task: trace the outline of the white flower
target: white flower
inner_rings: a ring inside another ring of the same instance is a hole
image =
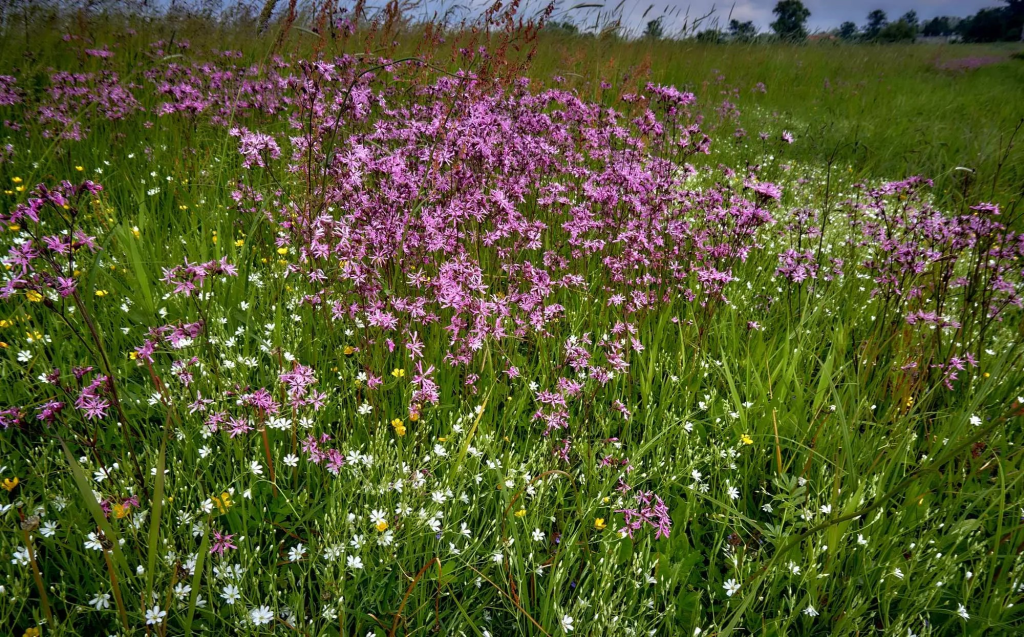
[[[370,513],[370,519],[371,523],[375,526],[382,523],[386,523],[387,515],[385,511],[376,509]]]
[[[249,616],[254,625],[259,626],[270,623],[275,616],[268,606],[264,605],[251,610]]]
[[[103,548],[96,533],[92,532],[88,534],[88,538],[84,545],[86,549],[98,550],[102,550]]]
[[[17,358],[19,362],[28,362],[31,360],[32,356],[31,352],[26,350],[18,352]]]
[[[263,476],[263,471],[262,467],[259,462],[254,460],[250,464],[250,469],[253,474],[259,476]]]
[[[958,608],[957,613],[961,618],[969,621],[970,617],[964,605],[958,603]]]
[[[561,627],[563,631],[567,633],[572,632],[574,628],[573,625],[574,620],[571,616],[567,615],[563,615],[561,622]]]
[[[832,511],[832,507],[831,503],[826,505],[822,505],[820,508],[821,513],[825,515],[830,515]]]
[[[862,534],[858,534],[857,541],[858,545],[864,546],[868,546],[868,541]]]
[[[305,548],[300,542],[298,545],[290,549],[289,554],[289,560],[293,562],[301,561],[306,552]]]
[[[363,569],[363,562],[359,556],[348,555],[346,559],[347,565],[349,569],[355,570],[359,570]]]
[[[12,555],[11,563],[16,565],[25,566],[29,566],[29,554],[27,548],[23,547],[19,547]]]
[[[730,486],[727,490],[729,496],[733,501],[739,498],[740,494],[737,488]]]
[[[492,556],[492,560],[497,564],[501,564],[503,561],[503,554],[501,550],[495,552]]]
[[[145,614],[146,622],[147,625],[158,625],[163,623],[164,619],[167,615],[167,612],[160,609],[159,605],[154,605],[153,609],[148,609]]]
[[[52,537],[55,533],[57,529],[57,523],[54,521],[47,521],[40,527],[39,532],[44,538],[48,538]]]
[[[107,593],[97,593],[89,602],[90,605],[94,607],[97,611],[110,608],[111,595]]]
[[[893,575],[899,579],[904,579],[904,575],[901,569],[897,568],[895,569],[894,570]]]
[[[728,597],[732,596],[740,589],[740,585],[733,579],[728,579],[723,586],[723,587]]]
[[[286,466],[291,467],[296,467],[298,463],[299,459],[296,455],[292,454],[288,454],[288,455],[284,457],[283,461]]]
[[[222,589],[221,596],[228,605],[232,605],[240,599],[239,588],[233,584],[228,584]]]
[[[815,617],[819,615],[818,611],[812,606],[808,605],[802,612],[806,615],[810,617]]]
[[[979,426],[983,423],[982,422],[981,418],[976,415],[972,415],[969,420],[970,424],[974,426]]]
[[[545,537],[546,537],[544,533],[537,527],[532,533],[532,539],[537,542],[544,541]]]

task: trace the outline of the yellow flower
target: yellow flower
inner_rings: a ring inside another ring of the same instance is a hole
[[[103,297],[107,295],[109,293],[105,290],[96,290],[95,292],[95,296],[99,297]]]
[[[185,205],[179,205],[179,209],[183,211],[187,210],[189,206]],[[216,234],[215,232],[214,234]]]
[[[277,253],[282,256],[287,254],[288,252],[288,248],[286,247],[281,247],[277,249]]]
[[[419,406],[417,404],[417,409],[410,414],[409,417],[410,422],[417,422],[420,418],[420,414],[418,410]]]
[[[2,319],[4,320],[0,320],[0,328],[4,328],[12,326],[13,324],[10,320]]]
[[[752,445],[753,441],[751,437],[747,434],[743,434],[740,439],[742,444],[748,445]]]
[[[610,498],[609,497],[604,497],[602,500],[603,505],[604,504],[608,504],[610,502]]]
[[[350,356],[355,353],[355,349],[351,346],[345,346],[343,350],[344,355],[349,356]]]
[[[16,224],[13,224],[9,226],[9,230],[13,232],[16,232],[20,230],[20,225]]]
[[[23,179],[19,177],[15,177],[11,179],[13,183],[18,184],[22,183]]]
[[[23,637],[40,637],[41,633],[41,629],[37,627],[30,627],[24,632]]]
[[[75,168],[76,171],[80,172],[84,171],[84,167],[80,165],[75,166]]]
[[[607,525],[604,518],[596,518],[594,524],[594,528],[599,531],[604,531]]]
[[[7,478],[0,484],[0,488],[2,488],[8,492],[10,492],[17,487],[20,481],[18,477],[14,477],[13,479]]]
[[[34,290],[30,290],[26,292],[27,299],[31,302],[41,302],[43,299],[42,295],[38,292]]]
[[[405,375],[405,370],[400,368],[396,368],[392,371],[392,375],[396,378],[403,378]]]
[[[214,496],[210,498],[220,513],[223,514],[227,512],[232,505],[229,493],[225,491],[219,496]]]
[[[396,418],[391,422],[391,426],[395,429],[395,433],[400,437],[404,436],[406,433],[406,428],[404,425],[402,420]]]
[[[235,241],[235,246],[238,247],[242,247],[244,244],[244,240],[240,239],[239,239]]]
[[[122,519],[128,515],[128,509],[122,504],[114,504],[112,508],[113,513],[116,519]]]
[[[984,378],[988,378],[990,377],[990,373],[986,372],[982,374]]]
[[[0,349],[4,349],[8,348],[8,344],[5,342],[0,341]]]
[[[136,237],[134,238],[139,238],[140,236],[140,231],[138,227],[137,226],[133,226],[132,230],[132,234]]]
[[[388,523],[384,520],[380,520],[375,526],[378,531],[380,532],[384,532],[388,527]]]
[[[22,186],[18,186],[14,189],[18,192],[24,192],[26,188],[24,185],[20,185]]]
[[[519,518],[525,517],[527,512],[525,508],[522,508],[515,512],[515,516]]]

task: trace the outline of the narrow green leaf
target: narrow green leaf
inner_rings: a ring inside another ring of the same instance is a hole
[[[127,562],[120,548],[120,538],[110,524],[95,497],[87,475],[71,453],[64,440],[58,436],[59,441],[70,466],[75,483],[85,502],[86,507],[92,515],[97,525],[105,536],[112,544],[112,551],[117,565],[122,569],[121,578],[126,578],[131,572]]]
[[[152,594],[158,548],[160,518],[162,514],[165,477],[164,473],[166,454],[167,437],[165,434],[161,447],[156,469],[156,483],[154,492],[148,543],[147,582],[145,599],[149,600]]]
[[[191,635],[191,629],[194,617],[202,575],[206,556],[208,552],[210,542],[209,525],[207,525],[200,546],[191,582],[191,591],[187,618],[185,623],[184,632],[186,636]]]

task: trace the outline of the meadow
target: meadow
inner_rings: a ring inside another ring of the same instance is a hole
[[[1019,202],[1024,191],[1024,63],[1011,45],[717,45],[538,32],[495,12],[491,31],[425,29],[391,21],[276,28],[261,38],[223,25],[110,23],[6,31],[0,45],[0,514],[0,634],[38,635],[1015,635],[1024,630],[1024,366],[1024,239]]]

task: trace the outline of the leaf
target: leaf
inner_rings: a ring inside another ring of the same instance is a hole
[[[92,515],[97,525],[106,538],[112,543],[112,551],[116,564],[122,569],[121,578],[125,579],[131,571],[125,558],[120,549],[120,539],[110,524],[95,497],[87,476],[77,461],[70,452],[64,440],[58,436],[59,441],[71,468],[74,480],[85,502],[87,508]]]
[[[165,477],[164,472],[166,456],[167,437],[165,434],[161,447],[156,469],[156,484],[154,492],[148,543],[147,582],[145,599],[150,599],[153,586],[158,548],[159,530],[160,519],[162,514]],[[168,413],[168,423],[170,418]]]
[[[201,579],[204,567],[205,559],[208,552],[210,542],[209,531],[209,525],[207,525],[201,542],[191,583],[191,590],[188,613],[185,624],[184,631],[186,636],[191,635],[191,628],[194,617],[198,596]]]
[[[155,312],[152,290],[147,272],[145,266],[138,248],[137,242],[131,234],[122,227],[120,234],[121,238],[123,244],[128,246],[128,252],[127,256],[133,269],[141,297],[141,303],[148,316],[152,316]],[[140,212],[140,224],[143,218]]]

